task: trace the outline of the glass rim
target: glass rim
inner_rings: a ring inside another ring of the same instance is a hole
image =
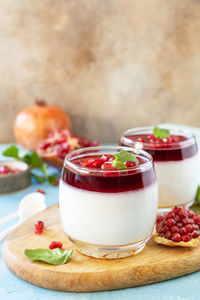
[[[122,170],[128,170],[130,171],[139,170],[142,172],[149,169],[153,164],[153,159],[151,155],[147,152],[143,150],[131,147],[121,146],[111,146],[107,145],[109,146],[99,146],[89,147],[77,149],[69,153],[65,156],[65,161],[64,159],[63,167],[67,167],[80,173],[89,174],[93,173],[98,174],[114,173],[118,170],[111,170],[107,169],[105,170],[101,169],[84,167],[76,164],[71,161],[70,162],[70,158],[81,158],[87,155],[98,153],[94,151],[107,150],[115,150],[115,151],[119,150],[124,150],[129,152],[133,152],[134,155],[143,157],[144,158],[148,160],[141,165],[137,165],[133,167],[130,167],[126,169],[119,169],[119,171]],[[101,154],[102,155],[107,153],[108,154],[112,154],[106,152]],[[80,153],[84,153],[84,155],[80,155]],[[120,176],[123,175],[122,173]]]
[[[141,133],[144,131],[152,131],[148,133],[151,134],[153,133],[154,126],[145,126],[143,127],[137,127],[126,130],[124,132],[120,139],[120,142],[125,144],[125,146],[129,145],[134,148],[136,144],[142,144],[143,146],[147,146],[148,149],[149,143],[143,143],[130,139],[129,136],[134,135]],[[188,137],[188,139],[183,141],[175,142],[170,143],[174,146],[184,146],[191,145],[191,141],[195,141],[193,142],[196,143],[196,139],[194,133],[191,131],[187,129],[175,128],[170,128],[167,126],[162,126],[161,124],[160,128],[167,129],[173,134],[184,136]],[[156,150],[161,151],[166,149],[170,151],[173,148],[163,147],[161,148],[156,148]],[[150,149],[153,150],[154,148],[151,147]],[[142,148],[138,146],[138,148]],[[149,149],[148,150],[145,151],[148,151]]]

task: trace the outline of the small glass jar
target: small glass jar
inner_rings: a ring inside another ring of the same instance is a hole
[[[59,192],[59,204],[61,219],[64,230],[68,237],[74,245],[81,253],[94,257],[107,259],[125,257],[135,254],[142,250],[152,233],[156,217],[158,201],[157,196],[157,184],[151,155],[141,150],[137,151],[129,147],[111,146],[97,146],[75,150],[66,156],[60,181]],[[128,167],[124,169],[113,170],[107,169],[84,167],[86,160],[97,160],[103,157],[109,157],[121,150],[125,150],[135,155],[139,162],[136,166]]]
[[[159,197],[158,204],[159,208],[158,212],[160,213],[165,211],[169,211],[173,206],[180,206],[185,205],[190,206],[194,201],[200,177],[200,161],[196,141],[194,135],[188,130],[170,130],[170,138],[156,139],[153,134],[153,127],[144,127],[140,128],[126,130],[120,140],[120,144],[126,146],[135,147],[138,149],[143,149],[152,155],[154,162],[158,183]]]

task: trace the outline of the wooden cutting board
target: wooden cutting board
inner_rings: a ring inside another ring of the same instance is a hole
[[[71,249],[72,245],[66,236],[61,226],[59,214],[58,204],[52,206],[30,219],[14,231],[4,245],[3,250],[3,259],[10,270],[16,275],[29,282],[44,288],[59,290],[63,291],[84,292],[110,290],[130,287],[144,285],[169,279],[191,273],[200,269],[200,247],[189,249],[177,247],[178,248],[169,248],[161,245],[157,245],[153,240],[150,240],[142,252],[134,256],[126,258],[114,260],[106,260],[91,258],[83,255],[74,250],[71,261],[64,265],[56,266],[50,265],[40,262],[33,262],[24,255],[24,249],[28,248],[32,249],[37,248],[47,248],[52,240],[56,240],[61,241],[66,249]],[[35,235],[33,231],[34,223],[39,220],[43,220],[45,224],[45,229],[42,235]]]

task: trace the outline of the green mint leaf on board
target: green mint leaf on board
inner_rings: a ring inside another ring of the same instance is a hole
[[[114,160],[112,164],[113,166],[113,167],[121,169],[123,169],[127,168],[127,167],[123,161],[120,161]]]
[[[160,128],[157,126],[155,126],[153,130],[153,133],[156,138],[161,138],[159,139],[166,138],[170,137],[170,131],[166,129]]]
[[[115,161],[127,162],[126,161],[136,162],[137,163],[138,161],[136,157],[137,156],[135,156],[129,152],[125,151],[126,150],[121,150],[121,151],[115,154],[114,153]]]
[[[8,157],[12,157],[18,159],[19,159],[19,149],[14,145],[11,146],[5,150],[4,149],[3,155]]]
[[[25,249],[24,254],[30,259],[34,261],[42,261],[50,264],[57,265],[61,265],[66,263],[70,260],[72,253],[73,250],[63,250],[59,248],[57,248],[52,250],[50,249]]]
[[[57,174],[51,174],[53,175],[48,175],[47,178],[47,182],[48,180],[49,184],[54,185],[56,184],[59,178],[59,175]]]
[[[195,198],[195,203],[199,204],[200,206],[200,184],[197,188],[197,190]]]

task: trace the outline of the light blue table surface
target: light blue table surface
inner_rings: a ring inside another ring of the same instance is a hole
[[[114,291],[87,293],[70,293],[54,291],[41,288],[28,283],[17,277],[9,271],[3,261],[2,257],[0,255],[0,300],[6,300],[15,299],[22,300],[24,299],[29,300],[46,299],[50,300],[57,299],[80,300],[120,300],[124,299],[155,300],[200,300],[200,272],[198,272],[182,277],[159,283],[138,287]],[[48,206],[58,202],[58,187],[52,187],[46,183],[40,184],[33,183],[30,187],[22,191],[8,195],[0,195],[0,218],[8,215],[12,213],[17,209],[20,199],[28,193],[33,192],[40,188],[46,190],[46,201]],[[197,135],[199,140],[200,130],[193,129]],[[6,146],[1,144],[0,149],[0,155]],[[0,252],[2,249],[2,244],[0,244]],[[1,227],[0,230],[1,230],[5,227]]]

